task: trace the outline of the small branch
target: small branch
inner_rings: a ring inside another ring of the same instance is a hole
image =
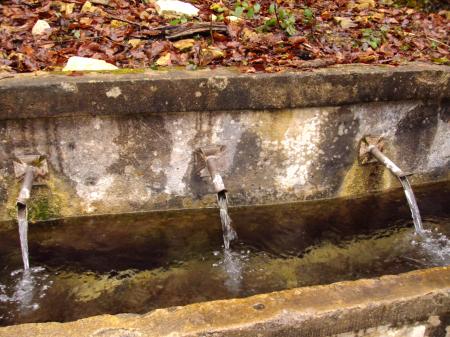
[[[429,40],[445,46],[448,48],[450,48],[450,45],[447,44],[443,42],[430,37],[426,36],[427,40],[428,38]]]
[[[196,23],[194,24],[190,23],[178,26],[174,26],[174,29],[168,29],[164,32],[167,39],[174,39],[182,37],[189,36],[199,33],[206,32],[210,32],[211,35],[213,31],[227,32],[227,28],[225,24],[221,24],[217,23],[213,24],[212,22],[205,22],[203,23]]]
[[[214,39],[212,27],[212,21],[211,19],[210,26],[210,35],[212,43],[214,43]]]
[[[125,19],[109,14],[107,16],[108,18],[123,22],[134,25],[141,27],[139,28],[146,27],[141,24],[136,22]]]
[[[279,28],[282,29],[282,27],[279,19],[278,12],[278,4],[276,3],[274,3],[275,10],[275,14],[277,22]]]
[[[447,46],[445,47],[450,48],[450,45],[447,44],[443,42],[436,39],[430,37],[425,34],[425,37],[429,40],[442,45]],[[413,33],[407,32],[406,33],[406,34],[416,37],[418,37],[418,35]]]

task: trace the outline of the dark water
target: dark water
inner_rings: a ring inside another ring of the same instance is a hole
[[[344,199],[271,206],[235,208],[230,209],[240,240],[232,245],[232,251],[223,250],[220,220],[216,210],[170,212],[74,219],[30,226],[30,273],[24,274],[21,264],[20,245],[7,230],[0,238],[0,324],[5,325],[27,322],[68,321],[102,313],[143,313],[153,309],[210,300],[245,296],[297,287],[392,274],[430,267],[450,264],[450,232],[449,187],[447,183],[418,188],[416,193],[422,213],[425,236],[415,235],[410,213],[401,190],[381,195],[373,195],[355,199]]]

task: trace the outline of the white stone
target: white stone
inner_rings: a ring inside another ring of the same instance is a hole
[[[44,20],[37,20],[32,29],[32,34],[35,35],[40,35],[44,34],[46,29],[50,29],[51,28],[49,24]]]
[[[63,69],[63,71],[93,71],[110,70],[114,70],[118,69],[116,66],[101,60],[90,58],[75,56],[71,56],[66,65]]]
[[[155,4],[156,9],[159,15],[164,15],[191,16],[189,17],[197,16],[199,12],[199,9],[192,5],[192,4],[176,0],[158,0]]]

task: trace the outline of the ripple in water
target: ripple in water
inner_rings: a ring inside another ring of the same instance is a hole
[[[445,235],[441,233],[436,229],[423,229],[421,233],[411,243],[420,250],[424,256],[424,258],[436,266],[443,266],[450,265],[450,241]]]
[[[43,267],[34,267],[27,270],[20,269],[20,270],[11,271],[8,283],[14,287],[7,287],[4,285],[0,284],[0,303],[18,308],[21,314],[25,314],[39,309],[39,300],[46,296],[46,292],[52,283],[52,281],[47,282],[48,275]],[[4,313],[0,317],[2,319],[9,318],[10,313]]]

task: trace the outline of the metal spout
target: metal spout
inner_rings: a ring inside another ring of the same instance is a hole
[[[17,216],[19,231],[19,235],[22,255],[24,271],[28,271],[30,266],[29,264],[28,241],[28,210],[27,203],[31,196],[32,187],[35,180],[46,175],[48,171],[47,163],[44,156],[38,155],[25,155],[17,158],[18,160],[14,162],[14,169],[16,177],[19,179],[23,178],[22,185],[16,202],[17,212]]]
[[[22,184],[17,201],[17,207],[26,207],[28,199],[30,198],[32,185],[33,185],[34,175],[34,168],[31,166],[27,166],[25,170],[25,172]]]
[[[420,213],[413,191],[409,182],[407,176],[412,175],[404,172],[392,161],[387,156],[382,153],[383,143],[381,137],[377,137],[365,136],[360,143],[359,155],[359,159],[362,164],[366,164],[372,162],[373,158],[381,163],[394,175],[398,178],[404,190],[405,195],[410,209],[416,232],[416,233],[420,234],[423,232],[423,228]]]
[[[400,179],[408,175],[402,171],[398,166],[379,150],[377,146],[373,145],[369,145],[368,147],[368,151],[380,162],[387,168],[396,176]]]
[[[221,156],[225,149],[225,146],[219,145],[214,145],[198,148],[195,152],[195,164],[197,173],[202,177],[206,176],[205,175],[205,169],[211,179],[212,184],[216,193],[225,193],[226,189],[222,178],[218,170],[218,161],[220,160]]]
[[[380,137],[367,136],[362,139],[360,143],[359,157],[361,164],[367,164],[372,163],[377,161],[384,165],[395,176],[400,179],[408,176],[412,173],[406,173],[402,170],[391,160],[382,152],[384,146],[383,139]]]
[[[18,161],[14,161],[14,169],[16,177],[19,179],[23,178],[22,184],[17,200],[17,206],[26,206],[29,199],[31,195],[31,190],[33,185],[36,181],[36,179],[43,177],[48,173],[48,168],[46,160],[44,156],[40,155],[25,155],[18,157]]]

